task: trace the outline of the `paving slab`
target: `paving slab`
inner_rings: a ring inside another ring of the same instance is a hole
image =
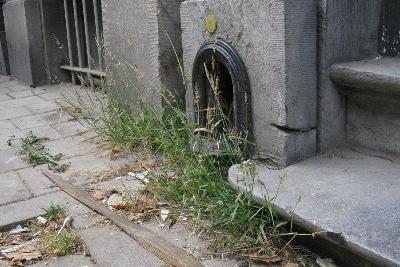
[[[20,106],[24,106],[28,105],[33,104],[44,101],[43,99],[37,96],[29,96],[31,97],[27,97],[19,99],[14,99],[6,101],[3,101],[1,105],[3,109],[4,108],[10,108]]]
[[[62,163],[70,163],[71,167],[66,171],[64,175],[69,176],[72,182],[76,184],[84,184],[89,182],[93,182],[97,181],[97,177],[108,171],[117,169],[121,167],[130,162],[130,158],[126,158],[111,160],[109,156],[103,156],[99,154],[90,154],[88,155],[81,156],[59,161]]]
[[[42,98],[46,100],[60,100],[64,99],[64,97],[62,93],[63,92],[48,92],[38,95]]]
[[[209,259],[211,255],[207,255],[207,248],[211,245],[210,241],[193,235],[191,230],[183,224],[179,222],[170,229],[166,228],[162,228],[157,222],[153,221],[145,224],[143,226],[163,237],[167,240],[177,245],[185,250],[189,253],[200,259]]]
[[[79,123],[80,122],[72,121],[68,121],[70,122],[65,122],[55,125],[54,124],[54,128],[61,132],[65,137],[69,137],[78,135],[83,133],[84,132],[88,131],[88,129],[84,126]]]
[[[4,231],[16,226],[16,225],[26,221],[33,218],[43,215],[43,208],[48,208],[51,204],[63,206],[66,209],[68,214],[82,214],[90,210],[63,192],[59,191],[56,192],[37,197],[27,200],[12,203],[6,205],[0,206],[0,231]]]
[[[296,164],[282,170],[272,170],[265,166],[256,166],[257,177],[249,177],[245,169],[238,165],[232,167],[229,172],[229,182],[235,188],[243,192],[250,192],[256,202],[265,203],[265,199],[271,199],[277,192],[277,197],[273,204],[281,215],[290,220],[293,213],[293,222],[311,232],[324,231],[321,237],[340,247],[348,250],[380,266],[400,266],[400,252],[399,248],[400,240],[400,205],[400,178],[400,161],[390,156],[362,149],[350,147],[344,147]]]
[[[1,120],[0,123],[0,135],[8,135],[14,131],[17,130],[16,126],[9,121],[7,120]]]
[[[33,112],[24,107],[20,107],[2,108],[0,104],[0,120],[4,120],[21,117],[31,115],[33,115]]]
[[[8,91],[8,90],[6,91],[2,89],[0,91],[0,102],[2,102],[13,99],[13,98],[6,94]]]
[[[37,103],[26,105],[25,108],[26,108],[33,112],[33,113],[38,114],[59,110],[59,106],[55,102],[51,101],[42,101]]]
[[[148,266],[159,267],[164,266],[164,263],[155,256],[143,248],[135,241],[125,233],[111,226],[97,226],[79,232],[79,234],[84,243],[88,246],[91,256],[99,266]]]
[[[10,149],[6,150],[0,151],[0,173],[4,173],[9,171],[16,170],[24,168],[31,166],[23,160],[18,154],[18,150],[16,149]]]
[[[69,255],[62,257],[52,259],[41,262],[31,265],[29,266],[34,267],[86,267],[93,267],[97,266],[90,258],[83,255],[73,254],[75,255]]]
[[[32,197],[32,195],[28,190],[27,188],[19,178],[19,177],[16,172],[8,172],[6,173],[0,173],[0,187],[1,191],[0,198],[0,206],[6,204],[13,202],[18,201],[24,200]]]
[[[20,149],[21,139],[22,138],[26,137],[29,133],[31,131],[36,135],[40,137],[46,137],[50,139],[51,140],[55,140],[63,138],[63,135],[52,127],[50,126],[41,126],[43,127],[38,127],[25,130],[19,130],[19,129],[12,131],[8,134],[2,135],[0,135],[0,150],[6,150],[12,148],[16,149]],[[9,138],[11,143],[6,143],[8,142]]]
[[[69,137],[64,139],[60,139],[52,141],[46,142],[46,146],[51,154],[55,154],[62,153],[64,158],[70,158],[85,155],[92,153],[98,152],[99,148],[98,150],[97,145],[88,141],[84,138],[79,136],[75,136],[73,137]]]
[[[10,80],[5,82],[1,85],[12,90],[13,91],[21,91],[29,89],[30,87],[25,85],[21,82],[17,80]]]
[[[72,117],[67,114],[63,112],[51,112],[49,113],[41,114],[23,117],[19,118],[11,119],[10,121],[14,124],[20,129],[28,129],[37,127],[42,126],[57,124],[73,119]]]
[[[30,167],[23,169],[16,171],[16,172],[25,185],[34,196],[38,196],[59,190],[59,188],[45,176],[41,171],[48,168],[45,166],[39,166],[35,168]]]
[[[94,184],[91,184],[87,186],[90,189],[105,191],[114,190],[121,191],[126,190],[130,190],[135,191],[143,187],[143,183],[137,179],[131,176],[127,175],[119,177],[115,178],[114,178],[110,180]]]
[[[55,86],[45,86],[43,87],[38,87],[33,89],[34,94],[37,95],[43,94],[45,93],[56,92],[60,90],[59,87]]]
[[[30,89],[26,90],[18,91],[14,91],[7,94],[13,98],[22,98],[30,96],[33,96],[34,94],[32,90]]]

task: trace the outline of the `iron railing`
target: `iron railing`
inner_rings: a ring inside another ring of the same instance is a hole
[[[79,74],[83,74],[88,76],[91,84],[93,80],[93,76],[100,77],[105,77],[102,48],[101,4],[99,0],[64,0],[64,4],[66,27],[68,46],[69,65],[64,65],[60,68],[71,72],[73,84],[76,84],[76,76]]]

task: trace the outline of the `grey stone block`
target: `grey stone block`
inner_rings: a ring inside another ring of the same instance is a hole
[[[76,122],[65,122],[53,126],[59,131],[66,137],[70,137],[75,136],[84,132],[88,131],[88,128]]]
[[[7,150],[0,151],[0,173],[4,173],[9,171],[16,170],[24,168],[31,166],[23,160],[21,158],[18,154],[18,150],[16,149],[9,149]]]
[[[32,96],[34,95],[32,91],[33,90],[24,90],[22,91],[11,92],[7,95],[9,95],[13,98],[21,98],[25,97]]]
[[[32,196],[31,194],[24,185],[15,172],[8,172],[6,173],[1,173],[0,176],[0,187],[2,191],[1,195],[0,196],[0,206],[6,204],[13,202],[18,201],[24,200],[29,198]]]
[[[228,1],[213,1],[199,0],[183,2],[181,9],[182,33],[185,72],[188,87],[186,99],[186,104],[189,114],[194,117],[193,91],[192,84],[192,70],[195,57],[201,45],[207,40],[221,38],[229,42],[239,53],[247,69],[250,81],[254,132],[257,149],[263,154],[274,157],[282,165],[286,165],[315,154],[316,148],[315,133],[314,129],[317,125],[317,82],[316,69],[317,55],[316,38],[317,30],[316,1],[280,1],[274,0]],[[210,14],[214,15],[217,19],[218,29],[216,33],[211,35],[205,31],[205,17]],[[291,147],[295,143],[300,145]]]
[[[84,138],[79,136],[74,136],[76,137],[72,137],[46,142],[46,146],[51,154],[55,154],[62,153],[64,158],[70,158],[89,154],[98,152],[99,150],[95,143],[91,143]]]
[[[365,60],[339,64],[333,66],[330,71],[330,78],[337,84],[342,86],[347,91],[350,89],[355,89],[367,93],[374,93],[387,94],[400,95],[400,75],[399,71],[400,65],[400,59],[396,58],[374,58],[376,59]]]
[[[23,129],[28,129],[43,126],[55,125],[64,122],[71,120],[72,118],[71,116],[65,113],[59,111],[57,112],[53,112],[35,115],[18,118],[12,119],[11,120],[18,128]]]
[[[1,90],[2,93],[0,95],[0,102],[6,101],[7,100],[11,100],[12,98],[6,94],[4,93],[8,90]]]
[[[379,266],[398,266],[400,262],[400,254],[397,245],[400,239],[399,222],[400,211],[398,207],[400,197],[398,193],[400,186],[399,174],[400,163],[399,159],[375,152],[354,147],[346,147],[333,150],[321,155],[290,166],[282,170],[271,170],[264,166],[256,166],[256,177],[249,177],[239,165],[232,167],[229,172],[229,183],[235,188],[243,192],[251,192],[253,199],[261,204],[265,204],[265,200],[277,196],[271,203],[280,215],[309,232],[323,232],[317,236],[359,256]],[[349,266],[349,258],[341,258],[345,262],[344,266]]]
[[[0,231],[3,231],[15,226],[20,223],[28,220],[34,218],[43,214],[43,208],[48,208],[51,204],[58,205],[66,208],[68,212],[74,212],[79,209],[82,210],[83,206],[63,192],[57,192],[48,194],[31,199],[23,201],[16,202],[6,205],[0,207],[0,214],[3,216],[0,216]]]
[[[179,9],[180,0],[150,0],[146,1],[138,0],[104,0],[102,3],[105,53],[107,67],[112,74],[111,79],[115,81],[118,90],[114,92],[115,96],[123,100],[128,105],[133,107],[138,104],[138,99],[142,98],[159,110],[163,107],[163,101],[161,95],[162,88],[167,89],[183,101],[184,90],[183,81],[179,66],[182,52],[181,45],[181,35]]]
[[[15,131],[18,129],[9,121],[7,120],[3,120],[1,121],[0,122],[0,135],[4,136],[5,135],[10,135]]]
[[[81,231],[79,234],[84,242],[88,247],[92,258],[101,266],[163,266],[163,262],[155,256],[142,247],[135,241],[126,234],[121,231],[116,229],[113,227],[94,227]]]
[[[319,27],[318,44],[319,48],[318,69],[319,82],[318,87],[318,146],[319,150],[324,151],[345,142],[346,101],[344,96],[339,93],[338,86],[334,85],[329,77],[329,69],[335,64],[360,60],[376,57],[378,54],[378,45],[379,39],[378,37],[382,0],[356,0],[352,1],[332,0],[318,0],[319,12],[318,10],[319,22]]]
[[[58,104],[52,101],[42,101],[42,102],[26,105],[25,107],[33,112],[33,113],[38,114],[51,112],[59,110],[59,108]]]
[[[0,120],[4,120],[9,119],[21,117],[31,115],[33,113],[24,107],[17,107],[5,109],[2,109],[0,106]]]
[[[55,184],[50,181],[47,177],[42,174],[42,169],[48,169],[45,167],[30,168],[32,167],[23,169],[17,171],[17,173],[21,179],[28,188],[31,193],[35,196],[37,196],[56,191],[58,188]]]
[[[32,104],[36,104],[44,101],[43,99],[37,96],[29,96],[31,97],[27,97],[20,99],[14,99],[7,101],[2,102],[2,103],[1,107],[5,109],[8,108],[10,108],[24,106]]]
[[[14,1],[7,1],[3,6],[6,32],[11,74],[16,78],[22,81],[28,85],[35,85],[35,86],[47,83],[46,67],[44,57],[44,48],[42,36],[42,29],[41,16],[40,1],[36,0],[16,0]]]
[[[37,263],[33,265],[30,266],[35,267],[61,267],[59,266],[68,267],[85,267],[83,266],[90,267],[95,267],[96,265],[92,262],[90,258],[83,255],[68,255],[66,256],[52,259]]]
[[[400,155],[400,138],[399,134],[400,124],[400,112],[398,104],[400,101],[400,96],[376,94],[353,94],[348,97],[347,110],[347,117],[346,132],[347,142],[357,145],[380,151]]]
[[[5,20],[5,25],[7,36],[7,42],[11,74],[26,84],[35,86],[69,80],[69,76],[60,70],[59,66],[68,63],[66,33],[63,2],[62,0],[15,0],[6,2],[3,7]]]

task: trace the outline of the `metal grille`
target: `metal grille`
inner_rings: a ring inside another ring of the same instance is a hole
[[[93,80],[93,76],[101,78],[105,76],[102,49],[102,45],[101,5],[100,0],[64,0],[65,17],[67,34],[69,58],[70,64],[61,66],[62,69],[71,71],[73,84],[76,84],[78,75],[86,74],[92,84]]]

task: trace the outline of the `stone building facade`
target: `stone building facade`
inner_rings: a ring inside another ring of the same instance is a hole
[[[269,159],[280,167],[284,167],[346,143],[394,154],[400,154],[400,138],[398,127],[400,122],[399,95],[398,53],[399,45],[399,20],[396,15],[400,5],[397,0],[211,0],[118,0],[8,0],[3,4],[4,22],[0,53],[0,69],[4,75],[10,71],[12,76],[29,85],[36,86],[59,82],[77,82],[76,73],[96,79],[108,76],[116,81],[115,95],[131,103],[143,97],[159,110],[163,107],[162,90],[168,90],[175,96],[193,119],[193,94],[201,75],[199,66],[211,50],[217,53],[221,64],[226,70],[226,95],[234,108],[235,128],[248,127],[257,146],[257,156]],[[206,29],[207,19],[211,19],[214,29]]]

